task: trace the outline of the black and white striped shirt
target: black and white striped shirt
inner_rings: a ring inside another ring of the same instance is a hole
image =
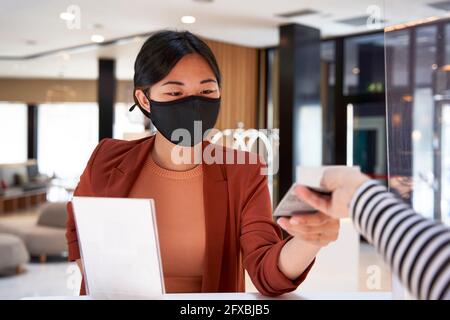
[[[368,181],[361,186],[354,195],[350,204],[350,213],[353,221],[359,233],[372,243],[404,285],[418,299],[441,299],[450,300],[450,229],[442,224],[424,217],[417,213],[407,204],[393,194],[387,191],[385,187],[374,181]]]

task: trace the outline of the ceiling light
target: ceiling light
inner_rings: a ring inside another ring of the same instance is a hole
[[[100,43],[104,42],[105,39],[104,38],[102,35],[94,34],[96,35],[92,35],[91,37],[91,41],[96,43]]]
[[[413,130],[412,134],[412,138],[414,141],[418,141],[421,140],[422,136],[422,134],[420,130]]]
[[[181,18],[181,22],[185,24],[192,24],[196,22],[196,18],[193,16],[182,16]]]
[[[60,18],[63,20],[67,21],[71,21],[75,19],[75,15],[73,13],[67,12],[63,12],[60,14]]]

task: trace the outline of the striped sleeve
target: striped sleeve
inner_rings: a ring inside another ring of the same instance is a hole
[[[411,207],[393,194],[387,191],[385,187],[374,181],[366,181],[356,192],[353,196],[350,205],[350,214],[356,228],[368,241],[372,243],[401,281],[416,298],[436,300],[442,299],[450,300],[450,229],[440,223],[426,218],[414,212]]]

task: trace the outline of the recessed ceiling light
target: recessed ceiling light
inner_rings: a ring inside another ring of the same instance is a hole
[[[100,43],[104,42],[105,39],[104,38],[102,35],[94,34],[96,35],[92,35],[91,37],[91,41],[96,43]]]
[[[196,22],[196,18],[193,16],[182,16],[181,18],[181,22],[185,24],[192,24]]]
[[[63,12],[60,14],[60,18],[63,20],[67,21],[71,21],[75,19],[75,15],[73,13],[67,12]]]

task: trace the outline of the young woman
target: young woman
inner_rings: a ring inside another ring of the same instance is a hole
[[[201,134],[215,125],[220,105],[220,72],[214,55],[204,42],[189,32],[162,31],[153,35],[145,42],[136,59],[134,80],[136,105],[151,119],[158,131],[154,136],[134,141],[103,139],[94,151],[74,193],[78,196],[153,198],[155,203],[166,292],[233,292],[244,291],[244,268],[248,271],[253,283],[262,294],[274,296],[294,290],[305,278],[319,249],[336,238],[339,230],[339,221],[322,215],[322,223],[286,239],[282,240],[280,228],[273,222],[266,176],[261,175],[262,164],[225,164],[174,160],[174,154],[183,153],[193,159],[211,144],[200,140],[193,122],[202,122]],[[76,261],[82,269],[71,203],[68,207],[67,237],[70,261]],[[177,128],[193,135],[194,139],[178,139],[172,135]],[[236,157],[241,152],[215,146],[215,152]],[[81,293],[86,293],[82,284]]]

